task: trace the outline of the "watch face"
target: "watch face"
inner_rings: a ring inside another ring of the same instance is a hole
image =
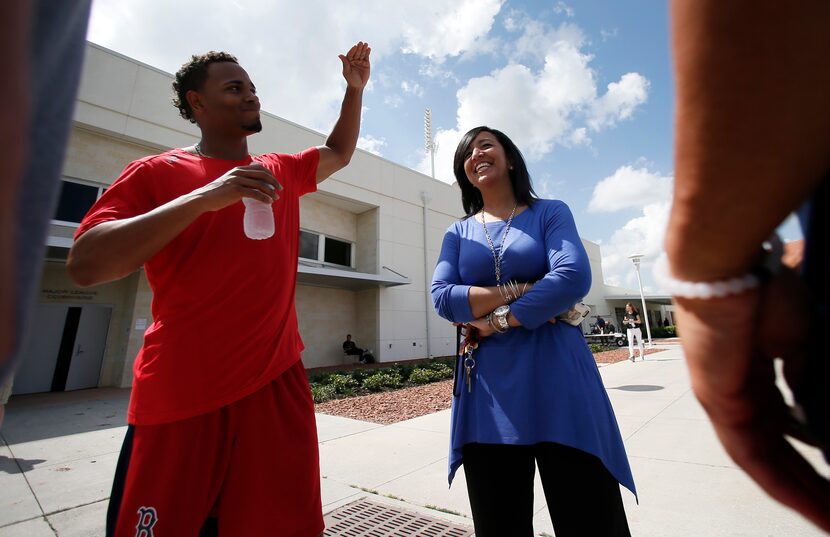
[[[494,310],[493,314],[497,316],[502,316],[506,315],[509,311],[509,306],[507,305],[503,305],[498,307]]]

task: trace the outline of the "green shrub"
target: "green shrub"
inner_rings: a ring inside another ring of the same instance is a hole
[[[669,338],[676,337],[676,327],[673,325],[669,325],[671,326],[663,327],[659,326],[651,328],[652,337],[657,338]]]
[[[399,388],[402,383],[402,379],[400,375],[390,371],[389,373],[383,372],[376,373],[364,379],[362,386],[366,389],[373,392],[381,391],[388,388]]]
[[[425,368],[418,368],[413,371],[408,379],[413,383],[418,384],[428,384],[442,379],[441,375],[436,370]]]
[[[397,375],[401,378],[401,381],[407,381],[412,372],[416,369],[416,365],[404,364],[396,364],[387,370],[390,374]]]
[[[440,359],[432,359],[428,363],[421,366],[423,368],[427,368],[438,372],[443,375],[447,375],[447,370],[449,370],[449,375],[451,376],[454,364],[454,360]]]
[[[336,394],[335,389],[332,385],[327,385],[311,384],[310,387],[312,396],[314,403],[321,403],[330,400],[334,398]]]
[[[453,368],[447,364],[442,363],[436,365],[433,369],[438,376],[438,380],[440,380],[452,378],[453,374]]]
[[[398,389],[410,383],[420,385],[452,378],[454,361],[451,357],[442,359],[432,359],[419,365],[404,363],[400,363],[381,369],[360,368],[336,373],[319,373],[309,376],[309,382],[314,402],[318,403],[337,398],[353,396],[368,392],[377,392],[390,389]]]
[[[317,384],[322,385],[327,384],[331,375],[330,373],[319,373],[308,376],[309,384]]]
[[[349,375],[334,374],[329,377],[327,385],[332,387],[337,394],[346,396],[350,396],[354,394],[354,389],[358,387],[359,385],[357,381]]]
[[[589,346],[590,351],[595,354],[596,353],[603,352],[605,349],[605,347],[599,344],[594,343],[590,343]]]
[[[360,368],[361,369],[353,369],[348,373],[355,382],[359,385],[361,385],[364,379],[372,375],[374,372],[373,370]]]

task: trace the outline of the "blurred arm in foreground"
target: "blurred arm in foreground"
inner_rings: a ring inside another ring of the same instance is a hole
[[[824,1],[807,1],[784,5],[769,1],[672,0],[673,53],[677,87],[675,194],[666,240],[670,276],[680,281],[709,283],[746,275],[756,263],[761,244],[789,214],[813,197],[813,219],[806,230],[806,258],[825,255],[816,221],[821,203],[827,204],[830,166],[830,48],[830,4]],[[822,277],[805,282],[789,267],[759,286],[719,298],[675,297],[677,317],[694,389],[728,454],[768,493],[830,533],[830,485],[784,438],[794,433],[789,411],[775,385],[773,357],[784,358],[786,378],[795,392],[809,394],[818,387],[830,392],[827,357],[810,348],[807,326],[817,320],[807,318],[808,307],[827,310],[828,267],[825,256]],[[811,425],[812,433],[827,431],[829,410],[825,407]]]

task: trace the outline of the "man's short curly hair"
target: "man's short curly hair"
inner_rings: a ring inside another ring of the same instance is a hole
[[[226,62],[238,63],[237,57],[225,52],[210,51],[201,55],[193,55],[190,61],[184,64],[175,75],[175,79],[173,83],[174,96],[172,102],[179,110],[180,116],[192,123],[196,123],[190,104],[187,102],[186,95],[188,91],[201,89],[207,77],[207,68],[211,63]]]

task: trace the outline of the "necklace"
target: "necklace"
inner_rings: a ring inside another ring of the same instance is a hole
[[[198,156],[203,157],[201,158],[206,158],[205,154],[201,151],[200,142],[194,145],[194,149]]]
[[[495,274],[497,285],[501,285],[501,262],[503,255],[505,241],[510,229],[510,227],[518,204],[515,204],[511,212],[507,221],[505,230],[503,235],[497,252],[486,225],[485,220],[484,212],[482,209],[482,223],[484,228],[485,236],[494,258],[495,270]]]

